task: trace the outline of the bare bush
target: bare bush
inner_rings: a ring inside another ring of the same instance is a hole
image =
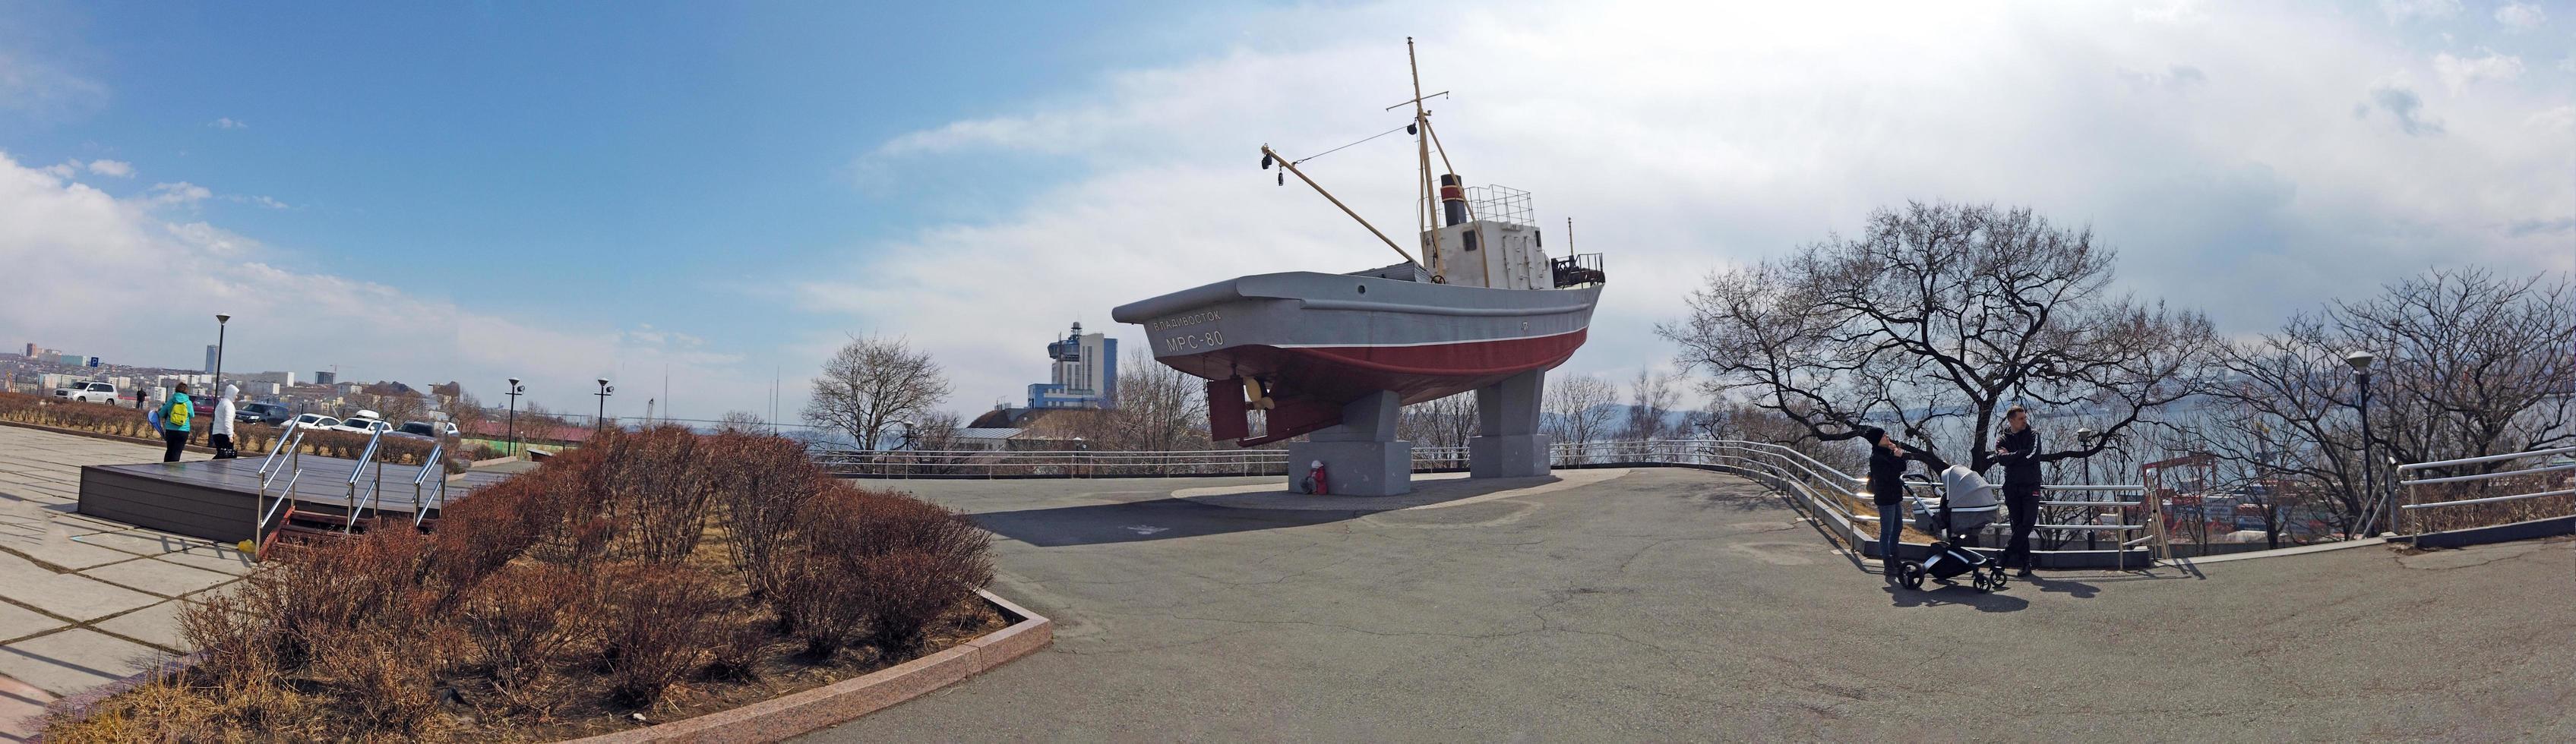
[[[610,693],[617,702],[638,707],[656,702],[667,688],[699,669],[725,627],[715,616],[729,601],[713,577],[686,565],[622,564],[594,573],[593,592]]]
[[[538,563],[511,567],[476,585],[456,615],[460,628],[478,651],[480,661],[490,673],[495,692],[516,709],[549,716],[561,698],[540,684],[571,656],[570,649],[589,639],[597,628],[587,621],[593,589],[583,577],[560,567]]]
[[[716,468],[715,496],[722,504],[728,521],[734,566],[744,575],[755,596],[764,595],[780,584],[785,566],[779,559],[799,510],[832,480],[807,456],[802,446],[784,438],[735,434],[720,435],[718,449],[723,455]]]

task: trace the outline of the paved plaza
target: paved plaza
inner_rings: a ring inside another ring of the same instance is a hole
[[[229,546],[89,518],[75,513],[81,465],[159,462],[159,447],[0,425],[0,679],[0,741],[29,733],[18,719],[41,710],[42,703],[129,675],[187,649],[177,627],[180,606],[230,583],[253,568],[250,558]]]
[[[1774,496],[1731,476],[1681,469],[1644,469],[1577,483],[1442,484],[1379,504],[1242,493],[1276,488],[1272,479],[881,482],[970,512],[999,535],[997,592],[1057,621],[1055,646],[956,686],[808,737],[817,742],[1044,740],[1170,741],[2193,740],[2576,739],[2576,644],[2566,643],[2576,542],[2519,542],[2409,556],[2378,546],[2135,572],[2051,572],[2001,593],[1891,590]]]
[[[1892,739],[2285,740],[2421,738],[2576,739],[2576,647],[2562,641],[2575,608],[2576,541],[2530,541],[2409,555],[2381,546],[2126,572],[2053,572],[2000,593],[1892,590],[1777,497],[1732,476],[1682,469],[1561,471],[1556,478],[1485,481],[1426,475],[1417,494],[1384,498],[1286,496],[1271,478],[873,481],[965,510],[998,535],[995,591],[1057,621],[1054,647],[949,688],[808,737],[812,741],[1107,740],[1527,740]],[[251,563],[231,548],[74,515],[79,465],[157,461],[148,446],[0,426],[0,742],[31,732],[10,719],[183,651],[176,611],[248,572]]]

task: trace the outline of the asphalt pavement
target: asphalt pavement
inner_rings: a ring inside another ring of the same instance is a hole
[[[2124,740],[2576,739],[2576,542],[2522,542],[2408,556],[2383,546],[2148,571],[2051,573],[1991,595],[1958,586],[1919,592],[1890,588],[1776,497],[1734,477],[1680,469],[1642,469],[1621,474],[1570,474],[1567,482],[1435,483],[1421,495],[1376,502],[1255,494],[1269,478],[884,482],[969,512],[999,536],[996,591],[1058,622],[1054,647],[928,696],[810,736],[807,741],[1227,741]]]

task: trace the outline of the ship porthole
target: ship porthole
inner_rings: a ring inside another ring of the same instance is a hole
[[[1361,294],[1366,294],[1366,285],[1359,285],[1357,288],[1357,292]]]

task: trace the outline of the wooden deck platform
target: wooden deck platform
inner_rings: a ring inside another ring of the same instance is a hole
[[[259,457],[237,459],[87,466],[81,469],[78,513],[159,530],[227,543],[253,538],[258,509],[273,501],[296,471],[282,461],[277,467],[288,470],[271,485],[269,498],[257,507]],[[300,458],[301,476],[294,479],[293,494],[297,511],[344,515],[353,506],[349,476],[358,464],[353,460],[307,455]],[[414,507],[414,480],[421,470],[419,466],[370,464],[356,491],[355,503],[366,504],[371,490],[379,495],[361,514],[410,517]],[[447,501],[453,503],[508,476],[489,473],[469,473],[447,483]],[[418,489],[425,509],[435,516],[436,474]]]

